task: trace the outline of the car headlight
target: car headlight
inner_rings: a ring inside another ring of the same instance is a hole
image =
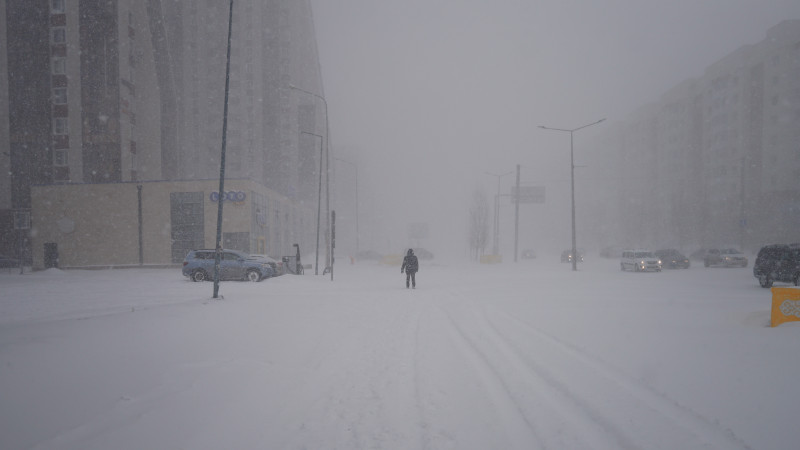
[[[658,260],[658,264],[661,265],[662,263],[662,261],[660,260]]]

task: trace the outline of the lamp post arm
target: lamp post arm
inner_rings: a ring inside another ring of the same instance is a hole
[[[571,181],[571,201],[572,241],[572,270],[577,272],[577,261],[578,257],[576,239],[576,223],[575,190],[574,171],[575,167],[574,160],[574,132],[590,126],[598,124],[606,120],[607,119],[603,118],[597,121],[572,129],[565,129],[555,128],[539,125],[538,128],[548,130],[566,132],[570,133],[570,159]]]

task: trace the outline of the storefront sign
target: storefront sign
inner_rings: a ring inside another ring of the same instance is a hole
[[[223,201],[238,203],[244,202],[246,198],[246,193],[242,191],[231,191],[223,192],[223,196],[220,196],[218,192],[211,192],[209,197],[212,202],[218,202],[221,197]]]

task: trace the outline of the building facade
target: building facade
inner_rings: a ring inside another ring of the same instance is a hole
[[[800,242],[800,20],[787,20],[768,30],[766,38],[759,43],[744,46],[709,66],[701,77],[684,81],[660,97],[658,101],[640,108],[623,121],[611,127],[599,144],[610,160],[618,161],[611,186],[603,195],[619,200],[608,206],[615,209],[614,217],[621,218],[613,231],[591,236],[600,245],[618,245],[644,247],[677,247],[688,251],[695,248],[734,245],[753,252],[763,244]]]
[[[4,106],[0,115],[0,145],[0,197],[0,253],[15,255],[34,265],[44,250],[30,239],[39,232],[40,221],[51,213],[36,211],[32,191],[48,187],[91,197],[93,188],[105,193],[114,183],[145,183],[151,190],[170,182],[219,179],[226,93],[226,67],[229,2],[105,0],[0,0],[0,64],[0,100]],[[284,211],[312,211],[322,199],[316,188],[327,175],[328,147],[327,119],[310,0],[239,0],[233,8],[226,146],[226,178],[250,180],[260,188],[250,190],[289,203],[272,227],[287,227],[262,244],[252,240],[253,252],[266,249],[281,255],[280,245],[291,245],[289,235],[302,245],[313,240],[312,219],[298,212],[286,213],[291,217],[303,217],[303,227],[284,217]],[[60,261],[83,257],[66,255],[67,246],[59,250]],[[49,197],[66,199],[50,191]]]
[[[37,269],[54,267],[71,268],[150,266],[180,264],[190,249],[215,248],[219,202],[223,201],[222,247],[278,257],[293,254],[292,245],[299,242],[301,236],[310,234],[313,228],[313,211],[304,208],[254,181],[245,179],[231,179],[226,182],[223,195],[218,194],[219,180],[212,180],[55,184],[32,187],[32,207],[35,232],[32,236],[32,266]],[[300,244],[302,252],[312,250]]]

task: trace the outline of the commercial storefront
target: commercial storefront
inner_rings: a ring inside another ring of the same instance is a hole
[[[310,248],[316,222],[316,205],[299,205],[249,179],[226,180],[223,194],[218,193],[219,180],[137,182],[100,184],[63,184],[32,187],[31,236],[34,269],[59,268],[119,267],[142,265],[179,265],[190,249],[213,248],[216,241],[218,208],[219,202],[223,200],[222,247],[277,257],[294,253],[293,244],[298,242],[302,248]]]

